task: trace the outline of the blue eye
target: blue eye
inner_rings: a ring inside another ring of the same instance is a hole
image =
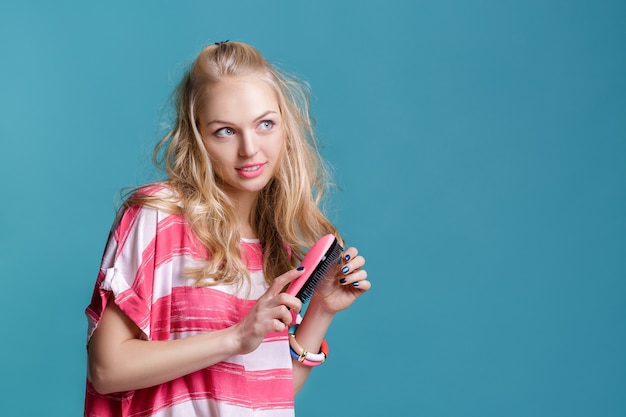
[[[264,120],[260,123],[259,127],[260,125],[261,130],[269,130],[274,127],[275,123],[273,121],[269,120]]]
[[[215,134],[213,135],[220,137],[227,137],[231,136],[235,134],[234,129],[233,129],[229,127],[226,127],[219,129],[213,133]]]

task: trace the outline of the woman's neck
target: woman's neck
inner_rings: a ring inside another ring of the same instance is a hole
[[[246,193],[246,194],[237,198],[237,214],[239,233],[242,238],[258,238],[256,231],[252,224],[252,213],[256,206],[257,198],[258,194],[252,194]]]

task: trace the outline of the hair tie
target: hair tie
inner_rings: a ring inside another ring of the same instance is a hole
[[[213,44],[219,47],[228,42],[230,41],[228,40],[226,40],[224,41],[216,42]]]

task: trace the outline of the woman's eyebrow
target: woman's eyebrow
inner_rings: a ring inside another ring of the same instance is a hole
[[[229,122],[223,120],[215,119],[216,120],[212,120],[206,123],[207,127],[209,125],[218,123],[219,124],[233,124]]]
[[[267,111],[255,119],[255,122],[267,117],[267,116],[272,115],[278,115],[277,111],[269,110]]]
[[[270,115],[278,115],[278,113],[277,112],[272,110],[268,110],[259,116],[254,119],[254,122],[256,122],[263,119]],[[234,123],[224,120],[219,119],[215,119],[206,123],[207,126],[213,124],[224,124],[229,125],[234,124]]]

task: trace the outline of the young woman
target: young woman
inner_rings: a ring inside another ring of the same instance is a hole
[[[282,290],[303,272],[297,266],[308,248],[320,237],[331,232],[343,243],[336,230],[318,208],[327,181],[309,116],[307,91],[303,84],[273,67],[252,47],[242,43],[222,42],[203,49],[177,88],[175,126],[156,146],[153,159],[166,170],[167,180],[138,188],[122,206],[111,231],[90,305],[86,309],[88,320],[88,372],[85,406],[85,416],[293,416],[294,398],[314,366],[323,362],[327,354],[324,336],[336,313],[350,306],[369,287],[364,259],[353,246],[342,253],[342,264],[330,271],[316,290],[303,317],[297,316],[302,302]]]

